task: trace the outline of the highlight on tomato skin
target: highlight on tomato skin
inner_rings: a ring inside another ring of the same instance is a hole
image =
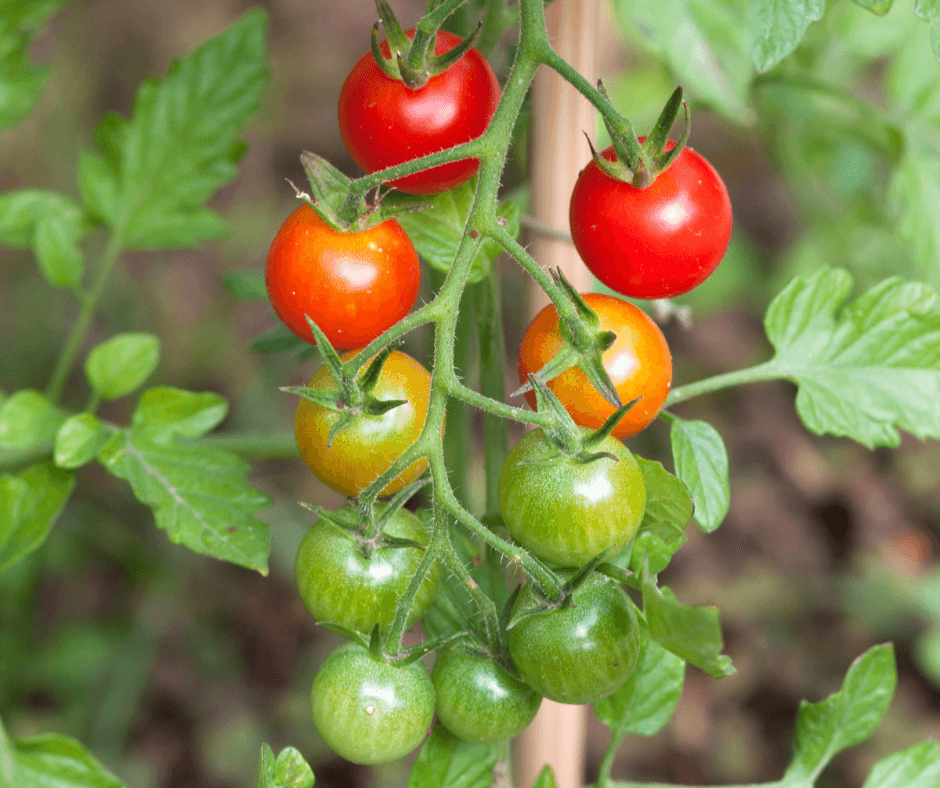
[[[309,205],[303,203],[285,220],[272,242],[266,261],[266,285],[270,301],[277,315],[296,336],[312,344],[316,344],[304,315],[314,320],[336,350],[349,350],[365,346],[408,314],[418,297],[421,275],[419,259],[411,241],[401,226],[392,219],[361,232],[340,233],[329,227]]]
[[[672,358],[667,342],[658,326],[642,310],[618,297],[599,293],[587,293],[582,296],[599,317],[601,330],[613,331],[616,335],[615,343],[603,354],[603,363],[622,401],[639,400],[623,417],[611,433],[614,437],[622,439],[638,433],[652,422],[661,410],[670,391],[672,378]],[[592,385],[584,373],[575,366],[546,382],[578,425],[597,430],[616,410]],[[545,366],[563,346],[557,310],[550,304],[532,320],[524,335],[518,352],[517,369],[520,383],[526,383],[529,375]],[[524,395],[532,409],[536,406],[534,392]]]
[[[592,160],[580,174],[571,195],[569,218],[573,241],[584,263],[599,280],[616,292],[631,298],[644,299],[672,298],[692,290],[710,276],[721,261],[729,245],[732,229],[732,207],[728,193],[720,176],[705,158],[686,146],[673,163],[645,189],[638,189],[603,172]],[[600,154],[611,162],[617,157],[612,146]],[[665,149],[672,149],[676,143],[669,141]]]
[[[338,119],[341,136],[348,152],[359,167],[370,173],[476,139],[486,131],[499,103],[501,92],[495,73],[479,50],[472,47],[459,61],[415,90],[410,90],[400,81],[387,76],[376,63],[371,51],[364,54],[351,70],[341,89],[338,107]],[[391,181],[387,185],[409,194],[428,195],[452,189],[470,179],[479,169],[479,159],[465,159],[441,165]],[[434,53],[441,54],[459,45],[461,38],[442,29],[437,34]],[[380,47],[385,56],[389,55],[388,41],[382,41]],[[415,34],[413,29],[405,32],[411,38]]]

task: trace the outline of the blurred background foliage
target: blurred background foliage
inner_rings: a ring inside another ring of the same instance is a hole
[[[221,393],[233,403],[223,431],[285,437],[278,451],[258,461],[251,480],[276,500],[262,516],[273,527],[270,577],[198,557],[169,543],[127,489],[92,465],[81,472],[77,491],[44,548],[0,578],[0,714],[14,737],[52,730],[77,737],[134,788],[243,788],[254,784],[259,744],[296,745],[315,767],[318,786],[402,786],[408,763],[368,769],[336,761],[312,728],[308,698],[313,673],[337,639],[312,623],[293,587],[293,555],[309,520],[298,499],[330,507],[342,503],[294,458],[290,438],[295,402],[276,387],[306,381],[317,363],[293,350],[268,355],[249,352],[251,340],[276,325],[266,303],[239,303],[220,284],[232,270],[261,271],[268,243],[295,201],[286,179],[302,182],[299,152],[313,150],[355,175],[338,135],[335,106],[344,76],[366,48],[375,13],[372,1],[270,0],[266,2],[77,0],[66,5],[33,46],[32,57],[51,66],[51,77],[38,107],[22,124],[0,134],[0,192],[29,186],[75,193],[74,168],[103,111],[129,112],[137,84],[259,4],[271,15],[271,79],[237,180],[220,191],[211,204],[232,224],[228,239],[193,251],[127,254],[113,279],[89,345],[120,331],[151,330],[162,340],[162,363],[152,382]],[[894,640],[901,676],[893,707],[871,743],[838,758],[820,785],[857,786],[875,759],[930,735],[940,737],[940,448],[905,437],[899,450],[869,452],[849,441],[812,438],[793,413],[793,390],[785,384],[762,384],[683,404],[679,415],[712,421],[730,448],[732,499],[728,520],[713,536],[689,528],[690,541],[670,566],[666,580],[687,603],[714,603],[722,610],[727,647],[739,674],[719,682],[692,670],[673,722],[659,735],[627,746],[621,756],[634,778],[696,783],[774,780],[786,764],[799,699],[818,700],[836,689],[849,662],[874,642]],[[740,43],[730,38],[715,52],[718,71],[683,74],[676,42],[665,35],[652,3],[619,1],[605,8],[597,66],[617,107],[641,130],[649,127],[679,76],[694,109],[691,144],[711,160],[730,187],[736,232],[726,260],[706,285],[678,301],[694,310],[692,326],[667,325],[678,384],[752,363],[768,355],[760,320],[771,295],[795,273],[833,264],[850,269],[861,288],[894,274],[940,283],[940,83],[926,25],[903,0],[879,18],[844,0],[833,0],[792,57],[754,81],[734,68]],[[76,309],[70,296],[47,287],[29,254],[3,248],[0,280],[0,391],[44,386]],[[659,460],[669,456],[667,431],[661,423],[631,441],[634,451]],[[514,356],[526,319],[513,302],[506,305],[508,356]],[[505,182],[508,191],[524,182],[526,136],[521,132]],[[589,734],[589,766],[594,771],[608,739],[595,720]],[[423,2],[398,0],[395,9],[404,24],[416,20]],[[709,7],[731,14],[740,4],[689,4],[707,28]],[[130,405],[122,401],[107,404],[102,415],[126,423]],[[506,293],[524,282],[516,267],[505,264]],[[507,38],[491,60],[505,68],[512,42]]]

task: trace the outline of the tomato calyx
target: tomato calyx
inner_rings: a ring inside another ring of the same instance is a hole
[[[543,381],[549,381],[574,366],[580,368],[597,391],[616,408],[621,408],[622,402],[615,386],[603,364],[603,353],[612,346],[617,337],[613,331],[600,331],[600,320],[597,314],[567,280],[560,270],[550,270],[553,280],[563,290],[576,309],[574,317],[562,316],[558,325],[563,343],[562,347],[551,360],[536,372]],[[510,395],[517,396],[533,390],[531,378]]]
[[[433,77],[442,73],[459,61],[474,45],[482,29],[482,23],[453,49],[439,55],[434,54],[437,33],[444,19],[432,10],[421,19],[411,37],[401,27],[394,13],[386,0],[375,0],[380,21],[373,26],[371,34],[371,50],[376,63],[387,77],[400,81],[410,90],[420,89]],[[378,33],[379,24],[383,26],[391,56],[384,55],[379,40]]]
[[[362,194],[356,187],[356,182],[340,171],[326,159],[312,152],[304,151],[299,157],[310,187],[310,194],[303,191],[290,181],[296,197],[302,200],[335,232],[362,232],[403,214],[427,210],[431,205],[421,197],[386,188],[378,188],[368,194]]]
[[[645,137],[638,137],[629,121],[621,118],[619,122],[613,122],[605,115],[603,119],[610,136],[616,156],[615,161],[610,161],[596,151],[588,137],[588,142],[593,159],[599,168],[610,177],[629,184],[638,189],[645,189],[653,183],[657,176],[668,168],[684,149],[691,131],[691,119],[688,105],[682,98],[683,90],[678,86],[665,105],[650,134]],[[684,125],[681,137],[673,146],[669,146],[668,134],[675,122],[681,107],[684,111]],[[598,88],[605,99],[609,100],[602,82],[598,79]]]
[[[327,449],[339,434],[353,423],[360,416],[380,416],[406,403],[406,399],[382,400],[373,395],[385,362],[398,346],[396,342],[386,347],[375,356],[363,372],[352,374],[345,373],[343,362],[322,331],[309,316],[305,316],[316,341],[316,348],[337,385],[336,389],[325,391],[312,389],[306,386],[287,386],[279,388],[282,392],[295,395],[340,414],[340,418],[330,427],[327,443]]]

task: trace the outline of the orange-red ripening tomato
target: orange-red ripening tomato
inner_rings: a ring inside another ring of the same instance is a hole
[[[618,438],[630,437],[646,427],[658,414],[670,390],[672,374],[671,354],[662,332],[644,312],[626,301],[606,294],[589,293],[583,295],[586,302],[598,314],[601,329],[613,331],[616,335],[615,343],[603,354],[603,363],[624,403],[641,398],[623,417],[611,434]],[[580,369],[572,368],[548,381],[548,386],[559,399],[577,424],[594,429],[599,428],[615,409],[591,384]],[[552,359],[562,346],[558,315],[554,305],[549,305],[534,318],[525,332],[518,354],[518,373],[520,382],[526,382],[530,373],[536,372]],[[535,394],[530,391],[525,395],[531,407],[535,407]]]
[[[389,220],[362,232],[338,233],[326,225],[308,205],[303,204],[288,217],[275,236],[267,256],[266,279],[268,294],[276,313],[294,334],[313,345],[315,340],[303,315],[309,315],[338,351],[363,347],[408,314],[418,295],[420,284],[420,266],[416,251],[407,235],[397,222]]]
[[[352,158],[365,172],[370,173],[473,140],[485,132],[496,110],[501,93],[495,74],[482,54],[472,47],[459,61],[415,90],[408,89],[401,81],[388,77],[376,63],[371,52],[367,52],[353,67],[341,89],[338,108],[339,129],[345,145]],[[456,187],[474,175],[479,167],[479,159],[465,159],[437,166],[390,182],[390,186],[411,194],[433,194]],[[435,54],[445,53],[461,43],[460,37],[446,31],[438,31],[435,43]],[[380,46],[385,57],[389,55],[388,41],[382,41]],[[414,29],[405,33],[413,38]]]

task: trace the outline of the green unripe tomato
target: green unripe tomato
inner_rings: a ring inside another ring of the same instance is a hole
[[[451,732],[468,741],[489,744],[511,739],[521,732],[533,719],[541,702],[541,696],[524,683],[487,657],[458,648],[439,654],[432,672],[438,718]]]
[[[383,547],[375,549],[367,559],[360,550],[356,536],[331,522],[321,519],[312,525],[301,541],[296,560],[295,573],[298,590],[307,608],[318,622],[335,624],[368,634],[377,622],[385,630],[393,620],[399,599],[408,587],[422,558],[423,552],[415,547]],[[428,545],[429,535],[422,522],[407,510],[399,509],[391,517],[382,530],[385,535],[411,540],[423,545]],[[439,568],[436,564],[427,575],[419,590],[408,618],[409,625],[420,619],[434,599],[439,579]],[[354,506],[348,506],[334,512],[334,517],[355,521],[359,514]],[[380,503],[375,507],[377,516],[388,504]]]
[[[526,434],[511,450],[502,468],[499,483],[500,509],[507,527],[515,540],[538,557],[566,567],[582,566],[599,553],[611,547],[622,549],[634,538],[642,520],[646,503],[646,489],[641,470],[632,453],[617,439],[608,437],[591,451],[611,453],[616,460],[604,457],[585,463],[560,453],[539,428]]]
[[[435,702],[434,690],[429,673],[420,660],[401,666],[373,658],[366,648],[356,643],[347,643],[332,653],[316,673],[311,692],[311,705],[314,722],[323,739],[337,754],[350,761],[361,764],[385,763],[398,759],[417,747],[429,732],[433,718]]]
[[[539,612],[514,620],[518,613],[536,606],[536,599],[528,587],[524,588],[517,599],[512,612],[514,623],[508,633],[511,658],[524,679],[535,691],[557,702],[572,704],[592,703],[614,692],[628,679],[635,665],[641,644],[639,627],[633,605],[621,588],[602,575],[592,574],[574,591],[572,604],[563,608]]]

